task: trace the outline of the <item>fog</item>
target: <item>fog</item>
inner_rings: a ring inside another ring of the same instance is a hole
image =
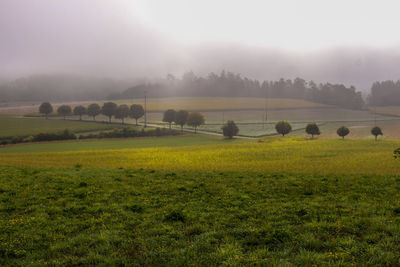
[[[8,80],[36,74],[56,74],[63,73],[128,80],[144,77],[164,77],[169,73],[179,76],[186,71],[192,70],[200,75],[227,70],[260,80],[301,77],[307,80],[355,85],[358,90],[368,91],[374,81],[400,78],[400,53],[399,38],[394,26],[400,25],[396,14],[397,6],[395,1],[355,1],[349,4],[344,1],[328,1],[323,6],[317,1],[300,1],[278,1],[238,1],[233,4],[228,1],[200,1],[149,1],[63,0],[0,0],[0,81]]]

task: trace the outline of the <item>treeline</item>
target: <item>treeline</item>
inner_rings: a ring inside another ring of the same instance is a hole
[[[144,116],[145,112],[143,106],[139,104],[134,104],[130,106],[123,104],[118,106],[115,102],[106,102],[100,108],[100,105],[96,103],[91,104],[86,107],[81,105],[77,106],[73,109],[68,105],[62,105],[57,108],[57,114],[65,119],[68,116],[74,115],[79,116],[80,121],[83,115],[87,115],[91,117],[95,120],[97,115],[102,114],[108,117],[110,124],[112,117],[120,119],[123,125],[125,119],[129,117],[136,119],[136,126],[138,123],[138,119]],[[47,120],[49,115],[53,113],[54,109],[50,102],[43,102],[39,107],[39,113],[44,114]]]
[[[201,96],[206,97],[258,97],[281,98],[293,98],[302,99],[324,104],[335,105],[346,108],[355,109],[361,109],[365,104],[360,92],[357,92],[354,86],[347,87],[342,84],[321,83],[317,85],[315,82],[297,78],[293,80],[289,79],[281,79],[277,81],[265,81],[261,82],[255,79],[250,79],[234,73],[222,71],[221,74],[210,73],[207,77],[196,76],[193,72],[186,72],[180,80],[172,75],[168,75],[167,78],[156,83],[138,85],[119,93],[110,94],[109,99],[127,99],[143,97],[145,91],[152,97],[178,96],[195,97]]]
[[[400,105],[400,81],[396,81],[388,80],[386,81],[380,82],[376,82],[372,85],[371,92],[371,93],[368,98],[368,103],[371,105],[381,106]]]

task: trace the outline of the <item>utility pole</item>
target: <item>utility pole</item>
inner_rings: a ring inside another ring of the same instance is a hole
[[[144,94],[144,112],[145,110],[144,115],[144,128],[148,127],[147,126],[147,91],[145,91]]]
[[[268,88],[269,87],[265,86],[264,98],[265,102],[264,105],[264,109],[265,119],[263,115],[263,129],[265,128],[265,124],[267,121],[267,104],[268,106],[267,102],[268,98],[267,93]]]
[[[222,113],[222,125],[224,125],[224,110]]]

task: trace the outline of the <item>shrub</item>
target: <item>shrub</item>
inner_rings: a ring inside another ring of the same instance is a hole
[[[40,133],[36,135],[33,137],[33,141],[39,142],[42,141],[46,141],[65,140],[72,140],[77,138],[75,134],[66,129],[61,133]]]

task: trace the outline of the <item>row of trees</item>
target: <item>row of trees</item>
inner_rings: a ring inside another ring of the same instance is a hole
[[[195,128],[195,134],[197,131],[197,127],[201,126],[201,125],[205,124],[205,120],[203,115],[201,113],[197,112],[193,112],[189,113],[188,111],[184,110],[175,111],[174,109],[168,109],[168,110],[164,112],[163,118],[163,122],[165,122],[169,123],[169,127],[171,130],[171,127],[172,123],[176,123],[175,124],[180,126],[181,127],[181,131],[183,131],[183,126],[186,124],[190,126]]]
[[[275,126],[276,131],[283,136],[291,132],[292,128],[291,124],[287,121],[279,121]],[[308,123],[305,129],[306,133],[310,135],[314,138],[314,135],[320,135],[320,130],[317,124],[315,123]],[[345,126],[342,126],[337,129],[337,135],[343,138],[349,134],[350,130]],[[376,141],[378,136],[383,134],[383,133],[380,127],[374,126],[371,130],[371,134],[375,137],[375,141]]]
[[[143,84],[130,88],[119,94],[109,95],[110,99],[124,99],[129,98],[142,97],[144,90],[154,97],[177,96],[201,96],[238,97],[258,97],[281,98],[295,98],[309,100],[315,102],[339,106],[352,109],[361,109],[365,104],[361,95],[361,92],[357,92],[354,86],[347,87],[342,84],[321,83],[319,84],[299,78],[293,80],[289,79],[282,79],[275,81],[260,81],[243,77],[239,74],[222,71],[221,74],[210,73],[207,77],[201,77],[197,76],[192,72],[186,72],[180,80],[172,75],[168,75],[166,79],[153,84]]]
[[[122,123],[124,123],[124,120],[128,117],[134,118],[137,126],[137,120],[144,116],[144,111],[143,106],[138,104],[134,104],[130,106],[123,104],[118,106],[116,103],[110,102],[105,102],[102,107],[96,103],[90,104],[87,108],[81,105],[77,106],[72,110],[71,106],[67,105],[62,105],[57,108],[57,113],[65,119],[67,115],[68,116],[73,114],[79,116],[81,121],[83,115],[87,115],[93,117],[93,121],[100,113],[108,117],[110,123],[113,116],[117,119],[121,119]],[[49,102],[45,102],[40,105],[39,110],[40,113],[45,115],[47,120],[49,114],[53,113],[53,107]]]

